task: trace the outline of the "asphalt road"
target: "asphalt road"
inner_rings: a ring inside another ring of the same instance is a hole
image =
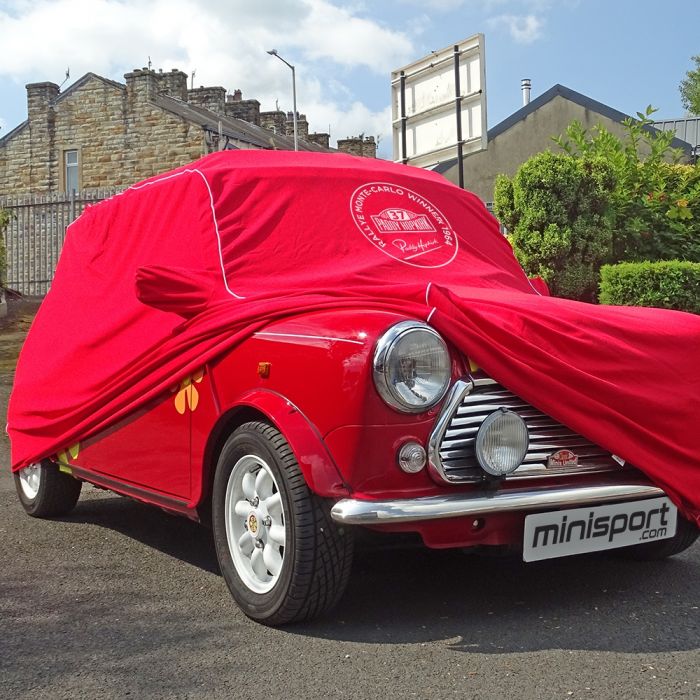
[[[0,439],[0,648],[0,698],[85,698],[166,697],[217,698],[481,698],[700,698],[700,544],[671,561],[641,564],[604,556],[579,557],[527,565],[515,559],[482,558],[453,552],[365,547],[358,552],[349,588],[339,607],[323,620],[282,629],[270,629],[249,621],[234,606],[219,571],[208,529],[89,486],[71,517],[51,521],[28,518],[18,504],[9,470],[8,444],[4,433]],[[12,355],[24,328],[16,325],[0,327],[0,403],[5,407],[12,376]]]

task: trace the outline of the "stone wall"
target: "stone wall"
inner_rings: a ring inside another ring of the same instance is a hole
[[[377,145],[374,136],[362,136],[346,138],[342,140],[338,140],[337,145],[339,151],[352,155],[376,158],[376,153]]]
[[[177,69],[173,69],[165,73],[160,69],[158,73],[159,88],[161,92],[170,96],[174,97],[183,101],[187,101],[188,93],[187,81],[188,77],[185,73]]]
[[[285,135],[286,133],[286,125],[287,115],[282,110],[274,110],[276,111],[260,112],[260,124],[261,126],[278,134]]]
[[[307,138],[311,142],[326,148],[329,148],[330,135],[327,133],[323,133],[318,132],[309,134]]]
[[[260,113],[260,103],[253,99],[243,100],[240,89],[227,97],[225,87],[203,87],[187,90],[187,74],[178,70],[166,72],[142,68],[125,74],[125,85],[89,73],[61,94],[56,84],[46,82],[27,85],[28,122],[0,141],[0,194],[52,194],[66,191],[65,160],[67,151],[78,151],[78,189],[87,191],[107,187],[125,187],[140,180],[192,161],[221,146],[215,135],[207,135],[202,127],[155,104],[162,94],[213,112],[211,128],[217,129],[214,114],[244,120],[286,136],[293,137],[293,113],[279,110]],[[359,137],[337,142],[340,151],[376,158],[376,144],[373,137]],[[328,148],[329,134],[309,134],[307,115],[297,113],[298,137]],[[235,145],[242,148],[256,148],[253,144],[235,141]]]
[[[309,134],[309,125],[305,114],[301,114],[297,112],[297,132],[298,138],[307,139]],[[293,137],[294,133],[294,115],[293,111],[288,111],[286,117],[285,132],[287,136]]]
[[[191,104],[211,111],[218,115],[225,116],[226,88],[218,86],[216,87],[202,87],[189,90],[187,94],[187,101]]]
[[[125,187],[138,181],[201,157],[207,151],[201,128],[157,107],[150,102],[160,90],[163,79],[168,90],[181,91],[183,74],[162,74],[168,78],[159,79],[159,74],[145,69],[126,74],[126,87],[92,76],[72,90],[58,97],[58,86],[46,83],[28,86],[29,123],[0,148],[0,194],[51,193],[65,191],[65,151],[77,149],[79,161],[79,189],[84,190],[107,187]]]

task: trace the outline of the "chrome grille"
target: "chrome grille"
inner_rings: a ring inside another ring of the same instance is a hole
[[[442,479],[455,483],[479,481],[487,477],[478,464],[474,448],[477,432],[484,419],[493,412],[502,407],[515,412],[522,417],[527,426],[530,438],[530,444],[523,463],[508,479],[527,478],[619,469],[611,454],[530,405],[491,379],[474,380],[474,387],[471,392],[465,393],[455,408],[451,407],[451,415],[443,426],[437,428],[439,433],[431,461],[434,469]],[[550,468],[546,466],[548,456],[561,449],[569,449],[578,455],[578,465],[574,467]]]

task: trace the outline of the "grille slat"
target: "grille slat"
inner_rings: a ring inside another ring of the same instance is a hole
[[[478,429],[487,416],[502,407],[517,413],[526,423],[530,438],[530,445],[521,467],[507,478],[511,479],[561,475],[563,473],[606,471],[620,468],[609,453],[532,406],[494,382],[484,382],[463,398],[447,426],[439,446],[439,455],[445,479],[453,483],[476,482],[486,477],[477,461],[474,448]],[[549,456],[560,449],[569,449],[578,455],[577,467],[548,468],[546,464]]]

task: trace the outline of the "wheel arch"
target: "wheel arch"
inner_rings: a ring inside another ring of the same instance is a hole
[[[195,503],[202,519],[207,519],[214,475],[219,456],[228,437],[240,426],[251,421],[262,421],[271,424],[282,434],[289,444],[310,490],[321,497],[340,498],[347,496],[350,492],[316,428],[300,410],[286,398],[275,392],[266,390],[247,393],[222,412],[210,433],[206,444],[202,466],[201,487]]]

